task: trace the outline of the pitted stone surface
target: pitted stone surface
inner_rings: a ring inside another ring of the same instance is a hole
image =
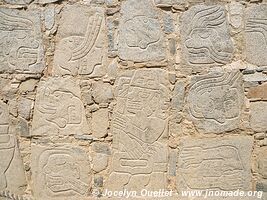
[[[267,4],[263,4],[261,5],[257,5],[249,7],[246,12],[245,36],[246,46],[246,57],[247,61],[253,64],[261,66],[267,65],[267,11],[266,13],[267,8]]]
[[[50,77],[50,78],[41,80],[38,86],[38,88],[35,105],[33,122],[32,123],[32,135],[74,135],[89,134],[89,129],[88,124],[86,120],[84,107],[81,99],[81,95],[80,88],[73,78]]]
[[[242,76],[240,72],[236,71],[230,72],[213,72],[207,75],[196,76],[192,77],[187,99],[188,107],[188,111],[191,119],[195,124],[200,131],[206,133],[221,133],[225,131],[229,131],[238,128],[240,117],[242,111],[242,107],[244,103],[244,91],[243,87]]]
[[[144,0],[139,2],[134,0],[128,0],[122,3],[121,12],[122,16],[120,20],[119,31],[119,57],[124,60],[129,60],[137,62],[155,61],[159,61],[165,59],[165,43],[160,23],[159,14],[153,5],[152,0]]]
[[[195,66],[197,67],[202,66],[218,66],[226,64],[231,62],[233,55],[233,43],[230,37],[227,18],[225,8],[219,5],[209,6],[202,5],[198,5],[191,8],[182,15],[181,22],[182,53],[182,55],[185,64]]]
[[[44,200],[49,199],[53,200],[71,198],[75,197],[77,200],[77,198],[86,196],[90,185],[91,180],[90,173],[90,163],[88,159],[87,155],[84,150],[78,147],[68,145],[60,147],[53,147],[37,145],[32,145],[32,157],[33,179],[35,183],[33,187],[37,199]]]
[[[59,75],[66,75],[64,74],[75,75],[79,74],[82,75],[89,75],[92,77],[96,77],[103,76],[105,72],[107,51],[106,40],[104,11],[100,8],[90,8],[87,6],[66,6],[63,11],[59,25],[58,36],[59,41],[56,45],[56,50],[55,52],[53,73]]]
[[[36,11],[21,11],[10,9],[0,8],[0,58],[1,64],[0,73],[41,73],[45,67],[44,62],[44,53],[41,30],[40,12]]]
[[[183,185],[183,189],[193,189],[200,190],[206,188],[218,190],[234,190],[238,189],[245,190],[250,188],[250,182],[251,178],[250,165],[251,153],[253,142],[252,138],[248,137],[230,137],[232,138],[220,139],[186,139],[182,141],[178,162],[178,166],[177,173],[180,173],[180,176],[177,180],[177,184]]]

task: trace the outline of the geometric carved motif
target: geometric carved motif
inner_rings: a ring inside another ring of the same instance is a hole
[[[20,11],[8,9],[0,8],[0,61],[1,65],[0,72],[6,72],[10,73],[14,72],[19,73],[41,73],[45,67],[44,62],[44,50],[42,45],[41,26],[40,16],[38,12],[32,11]]]
[[[51,77],[46,79],[41,80],[38,86],[37,94],[32,125],[32,135],[58,135],[56,134],[64,135],[89,134],[89,128],[86,119],[85,112],[83,104],[81,100],[81,95],[80,88],[77,82],[72,78]]]
[[[116,83],[117,103],[113,117],[112,124],[114,137],[113,142],[114,151],[113,158],[112,171],[107,186],[108,190],[125,188],[132,189],[139,191],[144,188],[157,189],[163,189],[167,182],[166,178],[167,164],[167,152],[166,135],[168,122],[167,120],[170,97],[169,84],[166,71],[158,69],[143,69],[141,70],[135,70],[126,72],[119,77]]]
[[[91,180],[90,175],[90,164],[87,156],[85,152],[81,148],[72,146],[54,147],[48,147],[37,145],[32,145],[32,161],[34,189],[34,193],[37,199],[43,200],[52,199],[50,200],[63,199],[68,199],[72,197],[83,197],[87,195],[89,188]]]
[[[194,76],[192,78],[187,99],[188,103],[188,109],[190,117],[195,124],[199,131],[206,133],[220,133],[226,131],[230,131],[238,128],[242,108],[244,101],[244,97],[242,77],[240,71],[233,71],[231,72],[213,72],[207,75]]]
[[[230,62],[233,56],[233,44],[231,40],[228,28],[228,23],[226,19],[226,14],[225,9],[221,6],[211,6],[199,5],[191,8],[183,14],[182,19],[182,25],[181,29],[183,57],[187,64],[195,66],[214,66],[223,65]]]
[[[184,189],[205,189],[224,190],[249,189],[251,176],[250,169],[251,152],[253,143],[253,139],[249,137],[231,137],[224,139],[187,139],[182,141],[178,163],[178,173],[180,173],[177,184],[183,185]]]
[[[105,63],[107,52],[104,50],[108,48],[104,45],[106,45],[105,22],[104,14],[102,9],[94,9],[83,6],[67,6],[63,11],[59,27],[58,36],[58,42],[55,53],[53,73],[63,75],[67,74],[70,75],[74,75],[81,74],[79,75],[102,76],[105,72]]]

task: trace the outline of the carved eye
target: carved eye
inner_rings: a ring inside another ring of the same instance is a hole
[[[199,36],[203,39],[206,39],[210,37],[211,36],[211,32],[207,30],[208,31],[203,31],[199,32]]]

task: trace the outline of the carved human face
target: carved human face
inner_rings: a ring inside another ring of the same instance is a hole
[[[127,21],[126,24],[127,29],[126,32],[126,42],[129,47],[138,47],[142,49],[147,49],[148,45],[152,44],[156,42],[160,39],[160,26],[157,20],[146,16],[135,16],[134,18]]]
[[[215,63],[224,64],[228,62],[230,60],[231,56],[231,51],[228,50],[228,45],[231,41],[223,41],[226,39],[221,38],[216,30],[217,29],[209,28],[196,28],[192,30],[190,34],[187,38],[185,42],[185,45],[188,51],[189,57],[189,62],[192,64],[211,64]]]
[[[206,91],[202,95],[202,97],[197,106],[201,111],[203,115],[206,119],[213,119],[222,124],[226,122],[226,120],[232,119],[239,116],[239,107],[235,106],[240,104],[239,103],[237,96],[238,96],[236,89],[228,89],[230,88],[221,89],[219,87],[211,89],[210,89]]]

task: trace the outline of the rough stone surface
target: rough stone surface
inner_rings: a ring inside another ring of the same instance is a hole
[[[152,0],[144,0],[139,2],[134,0],[129,0],[122,3],[121,13],[122,15],[120,22],[119,31],[119,55],[121,59],[125,60],[129,60],[137,62],[154,61],[159,61],[165,59],[165,43],[159,19],[159,15],[153,5]]]
[[[0,33],[1,37],[0,50],[0,56],[1,64],[0,73],[7,73],[5,72],[14,73],[41,73],[44,68],[44,52],[42,40],[41,27],[40,15],[38,11],[21,11],[9,9],[1,8],[0,11]]]
[[[59,199],[76,197],[77,198],[85,196],[87,194],[90,182],[90,164],[87,156],[85,152],[80,148],[72,146],[53,147],[36,145],[32,145],[32,156],[33,180],[35,183],[33,187],[34,193],[38,199],[42,200],[49,199],[53,200]]]
[[[245,190],[250,188],[249,181],[251,179],[250,164],[251,153],[253,142],[252,138],[248,137],[231,137],[233,138],[221,139],[200,139],[196,140],[188,139],[183,140],[181,144],[181,149],[178,162],[178,172],[181,176],[177,179],[178,185],[183,184],[185,188],[183,189],[198,189],[200,190],[206,188],[221,190],[232,190],[241,189]]]
[[[242,107],[244,103],[244,92],[242,78],[241,74],[237,70],[232,72],[213,72],[207,75],[200,76],[196,76],[192,77],[192,79],[187,99],[188,107],[188,111],[191,118],[194,122],[197,127],[201,132],[208,133],[221,133],[225,131],[230,131],[237,128],[239,123]]]
[[[105,62],[107,50],[105,34],[105,20],[103,10],[99,8],[90,8],[86,6],[66,6],[63,11],[59,26],[58,34],[58,38],[59,42],[56,44],[56,48],[54,60],[54,64],[53,73],[63,75],[67,74],[74,75],[80,74],[81,75],[89,75],[92,77],[97,77],[102,76],[105,72],[106,62]]]
[[[221,6],[210,6],[198,5],[191,8],[182,15],[181,22],[182,24],[181,29],[182,45],[183,57],[185,64],[196,66],[205,66],[209,65],[214,66],[218,66],[226,64],[231,62],[233,55],[233,43],[230,37],[227,18],[225,9]]]
[[[104,109],[100,109],[92,113],[92,126],[93,136],[97,138],[99,138],[104,137],[107,133],[108,125],[109,121],[108,120],[108,110],[103,108]]]
[[[267,108],[267,102],[252,102],[251,105],[251,125],[252,129],[258,132],[262,132],[267,131],[267,112],[265,112]]]
[[[38,88],[35,105],[34,114],[32,125],[32,135],[48,135],[61,134],[65,135],[76,134],[80,135],[89,133],[89,129],[88,124],[86,120],[84,107],[81,101],[81,96],[79,86],[72,78],[68,78],[50,77],[50,78],[41,80],[38,86]]]
[[[267,65],[267,50],[266,52],[267,46],[267,14],[266,10],[267,8],[267,4],[263,4],[261,5],[257,5],[249,7],[246,12],[246,26],[245,30],[246,48],[246,57],[248,62],[261,66],[263,65]]]

